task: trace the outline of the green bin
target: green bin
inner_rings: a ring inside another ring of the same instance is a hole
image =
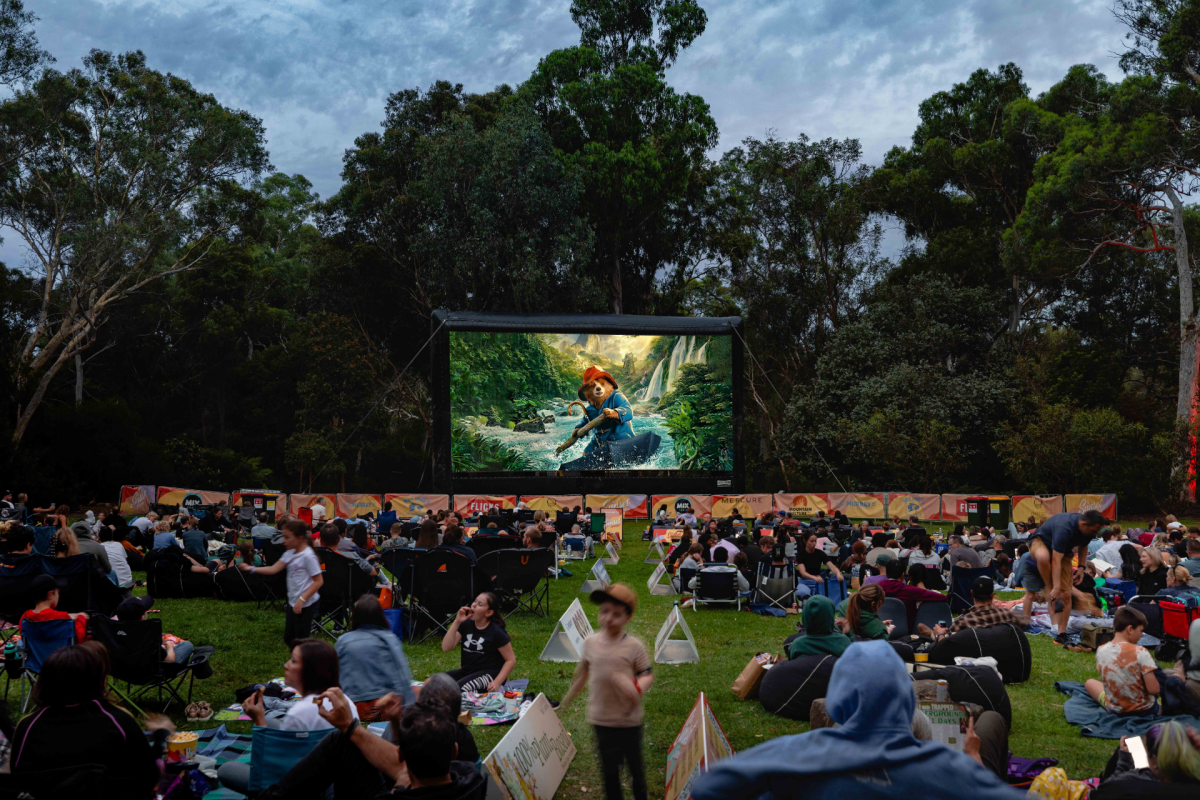
[[[981,527],[988,524],[988,506],[990,498],[982,496],[966,498],[967,508],[967,527]]]
[[[1005,532],[1011,520],[1011,498],[1004,496],[988,497],[988,504],[987,523],[999,532]]]

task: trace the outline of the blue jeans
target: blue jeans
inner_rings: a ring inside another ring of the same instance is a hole
[[[187,664],[190,660],[195,648],[191,642],[187,641],[182,641],[174,646],[175,659],[175,663],[181,665]]]

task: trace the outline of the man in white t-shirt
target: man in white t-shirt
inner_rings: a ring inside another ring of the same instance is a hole
[[[145,534],[148,530],[152,529],[159,519],[157,512],[150,511],[146,515],[135,520],[131,523],[131,527],[137,528],[140,534]]]
[[[99,541],[107,554],[112,570],[112,574],[116,581],[118,587],[125,590],[132,590],[134,582],[132,571],[128,563],[125,548],[121,543],[112,541],[112,529],[102,526],[99,532]]]
[[[322,502],[319,499],[311,508],[314,526],[318,522],[324,520],[326,515],[326,509]]]

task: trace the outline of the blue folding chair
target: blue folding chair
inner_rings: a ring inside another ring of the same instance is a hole
[[[44,663],[55,651],[75,644],[75,621],[71,619],[37,622],[27,619],[21,622],[21,649],[23,657],[23,665],[17,678],[21,685],[21,713],[27,710],[34,682],[41,671]],[[13,675],[9,671],[5,692],[6,702]]]
[[[333,728],[311,731],[287,731],[265,727],[255,726],[252,733],[249,789],[251,796],[263,791],[283,778],[286,773],[310,752]]]
[[[950,576],[950,608],[952,612],[957,613],[965,612],[974,606],[974,599],[971,591],[973,583],[980,577],[987,577],[995,581],[995,564],[990,564],[984,568],[966,569],[956,566],[952,566]]]

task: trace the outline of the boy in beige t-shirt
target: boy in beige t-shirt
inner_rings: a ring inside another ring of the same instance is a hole
[[[601,630],[587,638],[570,688],[559,706],[559,711],[568,708],[587,682],[589,694],[586,718],[595,730],[607,800],[622,800],[620,770],[622,762],[628,763],[635,800],[646,800],[647,794],[642,748],[643,695],[653,682],[651,661],[642,643],[624,630],[637,606],[637,595],[625,584],[614,584],[606,590],[592,592],[591,601],[600,604],[599,621]]]

